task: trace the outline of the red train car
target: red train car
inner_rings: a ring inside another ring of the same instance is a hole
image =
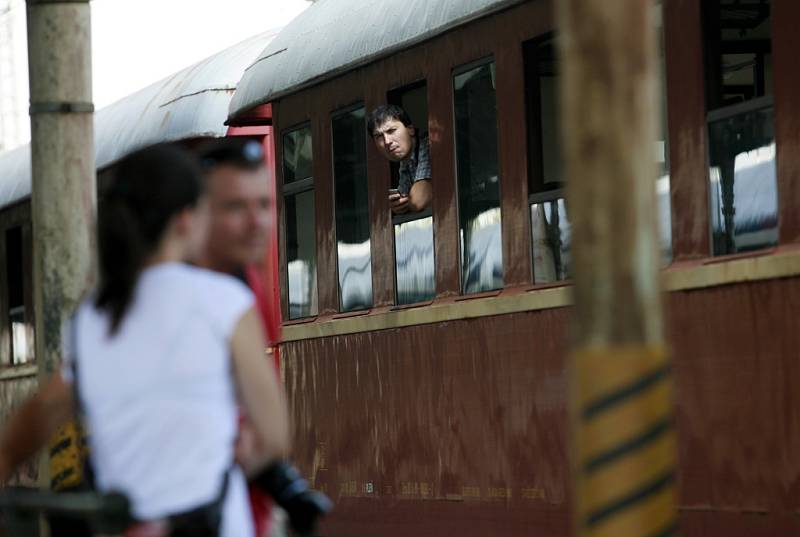
[[[283,31],[246,72],[231,103],[231,124],[267,124],[258,107],[271,105],[275,142],[280,230],[279,268],[283,320],[282,372],[294,417],[295,456],[315,486],[333,496],[338,508],[322,528],[325,536],[557,536],[570,534],[572,511],[568,464],[566,360],[571,299],[569,207],[564,198],[559,150],[557,29],[551,0],[465,0],[460,2],[339,0],[314,4]],[[675,415],[679,452],[679,534],[687,536],[800,535],[800,407],[797,314],[800,303],[800,151],[795,151],[800,134],[800,80],[793,58],[800,45],[794,25],[800,22],[800,5],[794,0],[665,0],[654,4],[653,19],[663,40],[662,133],[653,143],[659,200],[668,332],[676,388]],[[384,102],[401,103],[430,138],[433,202],[428,212],[392,216],[385,194],[397,179],[395,169],[375,151],[364,127],[366,113]]]

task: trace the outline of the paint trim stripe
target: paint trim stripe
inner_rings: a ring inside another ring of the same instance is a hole
[[[640,435],[605,452],[587,461],[583,466],[583,473],[590,473],[607,464],[619,458],[639,449],[643,446],[657,439],[671,429],[671,420],[668,418],[664,418],[645,431]]]
[[[640,378],[634,382],[612,393],[586,405],[582,413],[583,419],[591,419],[604,411],[637,395],[651,387],[658,382],[666,378],[670,371],[670,365],[666,364],[655,371]]]
[[[674,474],[671,469],[668,472],[659,476],[654,480],[624,497],[588,515],[585,520],[585,524],[590,527],[604,521],[610,517],[656,494],[671,485],[674,480]]]

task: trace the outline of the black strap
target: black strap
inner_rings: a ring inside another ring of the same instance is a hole
[[[78,426],[78,430],[82,437],[77,439],[78,444],[76,448],[81,449],[81,443],[86,441],[86,436],[87,432],[85,426],[85,408],[80,394],[78,362],[78,316],[76,311],[70,320],[70,349],[71,353],[70,358],[70,362],[73,378],[73,394],[75,409],[75,419]],[[90,453],[82,460],[82,474],[83,488],[91,490],[95,489],[95,476]]]
[[[169,516],[170,537],[218,537],[221,526],[224,502],[226,498],[229,486],[230,477],[233,467],[224,473],[222,484],[219,493],[215,499],[208,503],[188,511]]]

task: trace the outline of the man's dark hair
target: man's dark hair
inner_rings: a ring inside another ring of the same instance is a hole
[[[392,104],[385,104],[377,107],[369,114],[367,121],[367,132],[369,137],[372,138],[376,129],[382,125],[387,121],[392,119],[401,121],[405,127],[414,125],[409,115],[402,107]]]
[[[217,166],[225,164],[249,171],[255,170],[265,165],[264,152],[261,143],[251,138],[238,136],[210,140],[198,146],[197,153],[201,167],[206,172]]]

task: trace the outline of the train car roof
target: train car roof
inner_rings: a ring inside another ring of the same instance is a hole
[[[222,137],[228,132],[224,122],[227,116],[229,103],[243,71],[278,33],[280,29],[273,29],[252,37],[138,91],[98,111],[94,117],[96,169],[102,170],[135,150],[155,143],[202,137]],[[10,205],[28,197],[31,192],[30,144],[26,145],[0,155],[0,208]]]
[[[264,50],[255,62],[246,70],[231,102],[229,121],[235,123],[237,117],[247,110],[391,54],[433,37],[451,29],[524,0],[407,0],[403,2],[385,2],[381,0],[319,0],[294,19]]]

